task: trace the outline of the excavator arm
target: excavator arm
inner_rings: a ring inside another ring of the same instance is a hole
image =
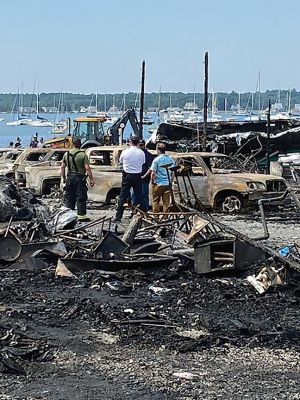
[[[133,130],[134,135],[140,137],[141,139],[141,134],[140,127],[139,123],[137,119],[135,109],[131,107],[123,113],[113,125],[109,128],[108,129],[108,134],[110,137],[111,144],[116,145],[120,145],[123,138],[123,133],[126,125],[128,121],[129,121]]]

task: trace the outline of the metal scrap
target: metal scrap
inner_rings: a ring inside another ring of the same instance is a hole
[[[256,289],[259,294],[262,294],[272,287],[276,288],[275,287],[284,283],[285,272],[283,267],[279,268],[276,268],[272,266],[264,266],[259,272],[256,276],[252,275],[247,277],[247,281]]]

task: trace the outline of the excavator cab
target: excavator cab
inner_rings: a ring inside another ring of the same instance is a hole
[[[74,118],[74,127],[73,134],[70,132],[68,136],[57,136],[52,139],[45,140],[45,144],[47,147],[50,146],[56,148],[69,148],[73,147],[73,138],[80,138],[82,142],[82,148],[86,148],[91,147],[102,145],[104,144],[104,130],[103,123],[107,119],[103,116],[99,116],[91,117],[86,116],[82,117]]]
[[[101,116],[102,117],[79,117],[74,119],[74,123],[75,125],[73,133],[73,137],[80,138],[82,142],[82,148],[92,147],[104,144],[104,135],[105,135],[104,131],[103,124],[106,120],[106,118]]]

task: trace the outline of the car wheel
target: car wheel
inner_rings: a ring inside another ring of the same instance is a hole
[[[228,213],[238,212],[241,211],[242,207],[242,202],[241,198],[238,195],[234,194],[230,194],[232,195],[227,195],[223,197],[220,203],[221,209],[223,212]]]

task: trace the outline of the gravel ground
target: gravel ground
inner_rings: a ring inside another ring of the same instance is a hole
[[[276,250],[279,247],[293,244],[296,240],[300,238],[300,229],[299,220],[287,219],[287,220],[278,222],[274,221],[270,221],[269,222],[267,218],[267,224],[270,235],[268,240],[261,241],[263,244]],[[254,238],[262,236],[264,232],[262,223],[260,219],[253,220],[246,216],[236,215],[217,215],[217,218],[222,222],[247,235],[252,238]]]

